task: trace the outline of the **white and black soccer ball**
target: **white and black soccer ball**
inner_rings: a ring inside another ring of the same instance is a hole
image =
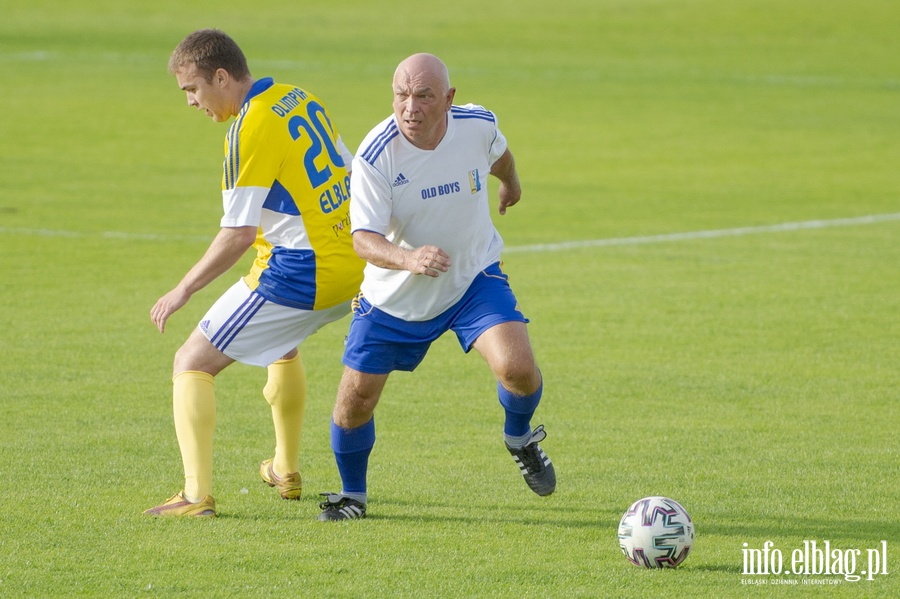
[[[618,529],[619,546],[627,559],[636,566],[649,569],[664,568],[675,568],[686,559],[693,545],[695,530],[693,521],[685,509],[675,500],[659,496],[653,496],[640,499],[632,504],[622,517]]]

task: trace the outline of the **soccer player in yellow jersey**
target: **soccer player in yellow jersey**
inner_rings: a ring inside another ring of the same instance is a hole
[[[224,212],[220,230],[203,256],[172,290],[159,299],[151,310],[151,320],[162,333],[168,318],[188,302],[191,296],[234,266],[251,246],[257,251],[250,273],[238,281],[217,300],[174,356],[173,403],[175,426],[185,474],[184,489],[162,504],[143,513],[156,516],[216,516],[216,506],[212,494],[212,460],[216,407],[213,378],[234,361],[266,367],[269,375],[262,394],[271,406],[276,440],[274,457],[260,463],[260,477],[288,500],[301,497],[299,451],[307,382],[297,346],[319,328],[350,313],[350,301],[359,290],[364,263],[353,251],[349,218],[351,156],[322,101],[301,88],[252,77],[242,50],[222,31],[206,29],[193,32],[178,45],[170,57],[169,68],[190,105],[220,123],[235,117],[227,134],[222,189]]]

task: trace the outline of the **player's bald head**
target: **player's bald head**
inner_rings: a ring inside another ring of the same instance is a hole
[[[393,81],[394,85],[407,85],[412,82],[426,82],[436,87],[435,91],[441,94],[446,93],[450,88],[449,72],[444,62],[436,56],[426,53],[416,53],[401,61],[395,71]]]

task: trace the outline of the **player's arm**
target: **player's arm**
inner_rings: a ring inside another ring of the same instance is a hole
[[[516,204],[521,199],[521,188],[513,154],[507,149],[491,167],[490,173],[501,181],[498,191],[499,203],[499,213],[504,216],[507,208]]]
[[[451,264],[450,256],[443,250],[436,246],[428,245],[412,249],[405,249],[389,241],[381,234],[365,230],[358,230],[353,233],[353,241],[354,249],[361,258],[378,267],[395,270],[407,270],[415,274],[422,274],[432,277],[438,277],[441,272],[446,272]]]
[[[159,299],[151,310],[151,319],[160,332],[164,332],[167,318],[187,303],[192,295],[207,285],[234,266],[252,245],[256,239],[257,227],[244,226],[222,228],[212,242],[202,258],[191,268],[176,287]]]

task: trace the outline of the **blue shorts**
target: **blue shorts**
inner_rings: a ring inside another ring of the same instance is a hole
[[[395,370],[412,371],[421,363],[432,342],[449,330],[454,331],[464,351],[468,352],[478,337],[491,327],[506,322],[529,322],[519,310],[516,299],[508,283],[508,279],[496,262],[478,274],[464,295],[456,304],[434,319],[412,322],[399,319],[374,307],[363,297],[359,295],[359,307],[355,308],[346,342],[343,360],[345,365],[358,371],[371,374],[387,374]]]

